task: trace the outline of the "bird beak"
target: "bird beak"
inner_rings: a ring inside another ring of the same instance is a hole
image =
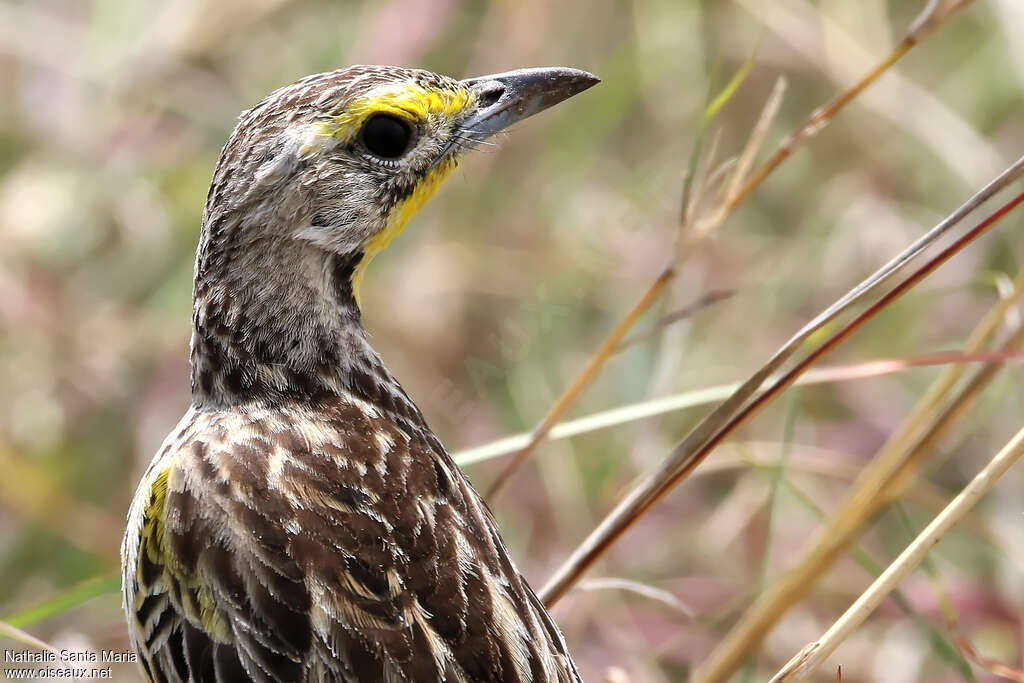
[[[475,93],[477,111],[461,124],[459,131],[475,140],[482,140],[525,118],[529,117],[589,88],[601,80],[587,71],[563,67],[521,69],[503,73],[466,79],[460,82]]]

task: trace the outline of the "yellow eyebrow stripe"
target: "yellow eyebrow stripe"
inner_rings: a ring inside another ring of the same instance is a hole
[[[350,101],[344,111],[314,124],[317,135],[343,140],[353,139],[366,119],[373,114],[386,113],[419,121],[426,121],[433,117],[453,117],[469,107],[474,99],[474,94],[468,88],[427,88],[414,82],[386,84]]]
[[[299,154],[304,158],[315,156],[321,149],[321,142],[315,138],[332,138],[342,143],[354,140],[363,124],[371,115],[385,113],[421,122],[456,117],[475,102],[475,94],[466,87],[429,88],[411,81],[383,85],[349,102],[341,112],[313,123],[314,139],[301,148]],[[383,251],[434,193],[456,166],[455,159],[448,159],[432,169],[421,179],[411,195],[396,205],[387,216],[385,227],[363,245],[363,255],[352,276],[353,293],[358,303],[361,284],[367,267],[375,255]]]

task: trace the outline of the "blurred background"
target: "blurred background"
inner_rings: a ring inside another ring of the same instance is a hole
[[[311,73],[354,63],[399,63],[463,77],[527,66],[568,65],[594,71],[604,82],[472,155],[391,249],[376,260],[363,287],[364,318],[375,345],[453,452],[530,429],[662,267],[678,230],[682,182],[709,89],[717,90],[751,57],[751,73],[709,128],[721,159],[740,152],[777,77],[789,85],[765,144],[772,148],[803,118],[889,51],[925,3],[908,0],[561,1],[327,0],[0,0],[0,620],[45,602],[46,617],[13,621],[58,648],[121,648],[127,640],[114,576],[126,509],[142,469],[189,403],[187,355],[193,256],[211,168],[238,114],[274,88]],[[617,355],[571,413],[572,417],[743,379],[809,318],[943,217],[1024,151],[1024,8],[1018,0],[977,2],[920,46],[773,175],[716,234],[688,257],[669,294],[640,327],[713,291],[730,290],[730,296]],[[637,584],[589,581],[553,610],[588,681],[683,681],[764,585],[779,574],[941,369],[919,369],[792,390],[750,423],[626,536],[588,578],[619,578]],[[932,554],[934,572],[913,574],[903,585],[915,615],[887,602],[833,657],[847,681],[972,680],[930,643],[921,618],[948,634],[940,607],[946,599],[964,635],[986,655],[1020,668],[1024,641],[1024,468],[1018,467]],[[522,570],[538,587],[624,493],[708,408],[702,406],[546,444],[491,505]],[[1020,267],[1024,218],[1018,211],[843,345],[827,362],[849,364],[956,349]],[[942,443],[940,457],[898,512],[887,512],[861,539],[863,550],[885,566],[1022,423],[1022,371],[1011,363]],[[844,557],[770,635],[759,656],[736,680],[763,680],[837,617],[873,578],[857,561]],[[483,489],[507,461],[499,458],[469,466],[469,476]],[[787,458],[788,488],[773,486],[773,471],[749,464]],[[137,680],[133,666],[122,666],[114,679]]]

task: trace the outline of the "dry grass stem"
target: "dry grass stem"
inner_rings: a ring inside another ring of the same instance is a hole
[[[58,656],[58,663],[60,660],[60,652],[53,646],[18,628],[1,620],[0,623],[0,636],[5,636],[29,646],[38,649],[48,651]],[[66,664],[61,665],[66,667]]]
[[[754,160],[763,143],[772,122],[776,117],[786,89],[786,79],[780,76],[776,81],[770,94],[735,166],[722,201],[715,209],[703,215],[685,242],[685,250],[689,250],[714,231],[743,200],[782,160],[776,161],[770,170],[766,168],[771,159],[759,168],[759,173],[763,172],[760,180],[752,180],[749,175]]]
[[[818,133],[848,104],[854,99],[869,85],[875,81],[909,51],[915,43],[904,40],[885,59],[864,75],[853,85],[813,112],[807,120],[784,140],[770,157],[758,167],[746,182],[734,192],[724,206],[724,211],[727,216],[740,204],[787,158],[808,138]]]
[[[985,656],[978,652],[971,642],[962,636],[957,636],[956,643],[958,650],[977,666],[997,676],[1020,683],[1024,683],[1024,668],[1015,668],[993,659]]]
[[[760,145],[772,118],[777,111],[785,86],[785,79],[779,79],[767,101],[734,174],[726,199],[708,222],[684,240],[677,253],[683,253],[724,221],[801,143],[828,123],[851,101],[904,55],[914,45],[905,41],[881,63],[870,71],[854,85],[817,110],[762,164],[747,178],[744,166],[750,162]],[[485,497],[491,499],[544,439],[582,392],[594,379],[613,350],[636,321],[655,301],[677,272],[679,261],[669,264],[603,342],[588,364],[566,389],[534,430],[528,443],[491,485]],[[735,189],[741,178],[745,182]]]
[[[736,391],[695,427],[669,454],[660,465],[647,475],[583,542],[556,572],[539,594],[550,606],[610,547],[612,543],[670,489],[695,467],[737,426],[790,384],[812,363],[836,346],[861,325],[984,232],[1024,200],[1024,194],[1018,195],[922,266],[815,350],[806,358],[748,405],[744,405],[802,344],[807,338],[865,294],[899,270],[904,264],[946,233],[973,209],[1024,173],[1024,157],[963,205],[953,214],[923,236],[806,325]]]
[[[619,352],[645,341],[656,335],[669,326],[719,302],[728,299],[735,293],[731,290],[714,290],[706,293],[692,303],[662,317],[647,328],[624,339],[615,347],[615,351]]]
[[[574,380],[558,399],[531,435],[530,440],[499,475],[487,491],[485,498],[492,499],[496,494],[534,449],[547,435],[580,394],[596,377],[601,367],[608,358],[615,354],[616,348],[635,323],[650,307],[657,299],[675,274],[674,267],[668,266],[603,342],[582,372]]]
[[[548,433],[551,440],[566,439],[598,430],[721,401],[735,392],[742,384],[736,382],[707,387],[617,407],[559,423]],[[1007,363],[1024,359],[1024,352],[1017,350],[997,350],[968,352],[955,351],[927,354],[906,358],[881,359],[843,365],[820,366],[807,371],[795,383],[796,387],[850,381],[895,373],[914,368],[981,363]],[[529,441],[531,433],[519,433],[477,446],[454,452],[453,457],[460,466],[466,466],[520,451]],[[773,376],[763,385],[762,390],[777,381],[778,377]]]
[[[775,683],[803,678],[818,668],[828,657],[878,606],[958,521],[987,493],[995,483],[1024,453],[1024,428],[1022,428],[993,459],[989,462],[961,492],[914,540],[904,551],[835,623],[816,641],[808,645],[771,679]]]
[[[956,13],[971,4],[974,0],[929,0],[927,5],[913,22],[908,30],[907,39],[917,42],[925,39],[944,24]]]
[[[630,592],[661,603],[684,614],[689,619],[695,618],[695,611],[670,592],[638,581],[628,579],[612,577],[603,577],[583,581],[578,584],[577,589],[583,591],[606,590],[617,590]]]
[[[710,143],[705,154],[702,149],[695,150],[701,155],[694,161],[693,174],[684,185],[683,196],[683,207],[679,227],[675,234],[677,243],[672,253],[677,254],[676,262],[681,263],[680,245],[684,242],[683,237],[691,230],[696,217],[705,198],[709,192],[708,188],[714,188],[725,176],[729,169],[735,166],[730,159],[712,169],[712,164],[717,155],[722,133],[717,130],[712,134]]]
[[[923,145],[941,160],[950,173],[961,179],[966,187],[977,187],[997,169],[1005,167],[1008,162],[1000,149],[988,140],[963,116],[930,91],[894,69],[889,69],[878,85],[856,99],[861,107]],[[821,64],[822,74],[844,85],[876,62],[873,53],[859,44],[842,26],[820,12],[817,5],[807,0],[790,0],[769,4],[755,0],[737,0],[741,6],[811,63]],[[936,27],[953,14],[926,10],[920,16],[929,18],[927,24]],[[920,42],[919,38],[907,37],[895,50],[902,50]],[[827,45],[823,56],[822,43]]]
[[[842,503],[789,570],[764,592],[755,603],[728,632],[701,667],[695,679],[702,681],[718,681],[726,679],[759,645],[769,630],[793,604],[800,600],[813,588],[818,578],[853,542],[862,526],[908,483],[910,473],[916,471],[935,443],[939,432],[945,433],[966,410],[994,377],[996,367],[990,364],[984,367],[958,388],[957,384],[967,371],[964,365],[951,365],[932,385],[910,414],[882,447],[858,478]],[[1024,293],[1024,271],[1016,279],[1013,294],[997,302],[972,332],[965,345],[965,352],[974,353],[991,340],[1013,306]],[[1001,352],[1014,351],[1024,342],[1024,334],[1019,330],[1002,345]],[[891,483],[898,478],[901,483],[900,489],[894,488]]]

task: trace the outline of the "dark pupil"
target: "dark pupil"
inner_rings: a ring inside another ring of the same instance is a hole
[[[363,141],[367,149],[375,155],[382,158],[391,159],[401,156],[407,149],[411,135],[409,127],[406,123],[394,117],[383,115],[376,115],[369,119],[363,127]]]

